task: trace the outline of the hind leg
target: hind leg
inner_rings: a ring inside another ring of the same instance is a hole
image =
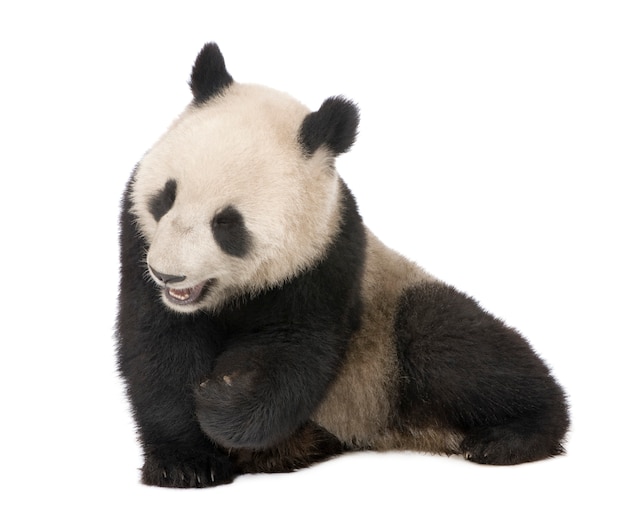
[[[520,335],[483,310],[475,301],[451,287],[440,283],[426,283],[406,291],[399,304],[396,327],[398,353],[406,382],[403,392],[403,414],[407,422],[415,421],[417,425],[437,425],[454,430],[464,437],[458,449],[469,461],[488,464],[514,464],[546,458],[563,452],[561,444],[569,423],[564,394],[544,364]]]

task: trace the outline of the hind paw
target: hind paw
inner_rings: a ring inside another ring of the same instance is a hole
[[[482,442],[464,442],[462,448],[463,456],[469,461],[481,464],[496,465],[510,465],[520,463],[519,459],[508,446],[502,444],[495,441],[484,441]]]
[[[537,432],[533,433],[517,430],[508,426],[497,426],[477,429],[467,435],[461,445],[460,450],[466,459],[476,463],[494,465],[512,465],[544,459],[562,453],[561,443],[551,437]]]

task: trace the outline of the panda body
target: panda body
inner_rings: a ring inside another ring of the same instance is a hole
[[[450,453],[447,429],[410,429],[406,433],[392,424],[397,416],[397,404],[400,391],[398,385],[401,379],[400,362],[397,351],[395,325],[399,303],[404,290],[437,280],[417,266],[385,246],[369,229],[366,233],[366,252],[362,290],[363,300],[362,322],[357,332],[353,335],[348,349],[346,362],[314,417],[315,421],[340,439],[348,446],[356,449],[365,448],[380,450],[406,449]]]
[[[334,170],[334,158],[350,148],[357,134],[358,110],[344,98],[328,98],[315,113],[287,95],[264,87],[234,83],[215,44],[208,44],[199,54],[191,75],[192,102],[137,166],[124,193],[121,220],[121,278],[117,327],[119,368],[126,385],[144,452],[143,483],[162,486],[201,487],[230,482],[238,473],[291,471],[349,450],[415,450],[461,455],[479,463],[512,464],[558,455],[569,422],[564,393],[524,339],[463,294],[441,282],[379,241],[363,224],[352,194]]]

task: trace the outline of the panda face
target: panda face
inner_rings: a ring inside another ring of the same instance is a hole
[[[340,218],[339,183],[333,164],[334,153],[324,146],[308,150],[302,145],[301,126],[310,111],[287,95],[263,87],[233,83],[218,95],[200,104],[192,103],[142,160],[135,174],[131,192],[133,213],[148,247],[146,261],[148,273],[162,289],[163,302],[170,308],[180,312],[217,309],[230,300],[255,293],[284,282],[321,259],[338,228]]]

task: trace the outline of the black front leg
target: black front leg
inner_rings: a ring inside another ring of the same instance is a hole
[[[134,374],[129,379],[129,393],[134,410],[144,454],[144,464],[142,468],[142,483],[149,485],[183,488],[213,486],[232,482],[236,473],[226,454],[202,432],[195,418],[192,390],[194,384],[186,378],[184,373],[174,369],[182,366],[180,356],[185,346],[178,346],[179,356],[167,357],[142,356],[136,359],[129,374]]]
[[[126,193],[121,222],[121,278],[117,326],[118,348],[118,366],[126,385],[144,454],[142,480],[145,484],[170,487],[205,487],[231,482],[238,473],[225,453],[201,431],[195,416],[194,389],[210,371],[220,342],[213,323],[205,315],[191,316],[178,315],[166,309],[161,301],[156,287],[145,278],[145,251],[147,246],[136,229],[133,216],[129,212],[131,198]]]
[[[160,357],[141,355],[121,364],[128,383],[128,393],[132,404],[144,455],[144,464],[142,468],[142,480],[143,484],[169,487],[207,487],[231,482],[237,473],[225,452],[202,432],[195,417],[193,394],[193,383],[187,379],[185,373],[176,370],[185,346],[177,346],[180,356]],[[165,352],[168,347],[161,345]]]
[[[240,338],[219,357],[209,378],[200,384],[196,393],[197,417],[203,431],[223,446],[231,448],[260,449],[271,447],[284,440],[306,422],[321,399],[339,364],[342,352],[341,341],[336,335],[307,330],[279,331]]]

